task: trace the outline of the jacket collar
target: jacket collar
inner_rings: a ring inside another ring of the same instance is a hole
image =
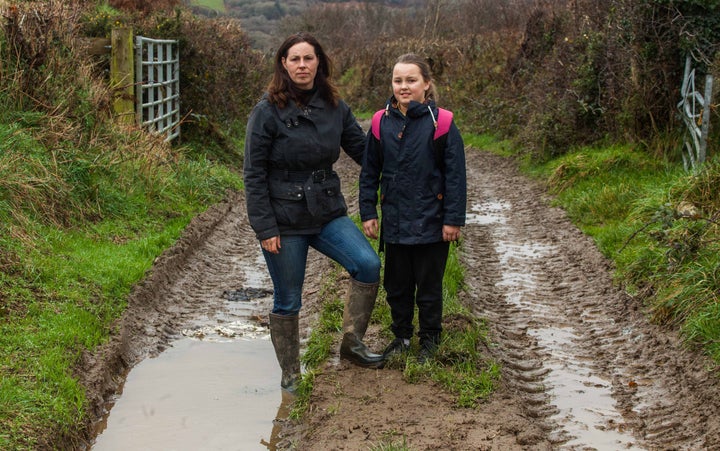
[[[276,108],[280,119],[284,122],[290,121],[295,122],[298,117],[306,117],[305,109],[300,109],[294,100],[290,100],[284,109]],[[315,92],[309,101],[306,108],[310,110],[320,110],[325,109],[326,105],[325,101],[320,96],[318,92]]]
[[[409,117],[413,118],[417,118],[430,113],[429,106],[432,110],[436,117],[437,115],[436,106],[433,100],[430,99],[422,103],[414,101],[411,101],[408,107],[406,114]],[[398,104],[397,99],[393,95],[386,103],[386,111],[394,109],[399,113]]]

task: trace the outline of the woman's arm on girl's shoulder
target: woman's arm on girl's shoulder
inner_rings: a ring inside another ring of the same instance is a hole
[[[343,130],[341,138],[341,145],[343,149],[357,164],[361,165],[363,157],[365,145],[365,134],[351,110],[349,106],[341,101],[340,106],[343,112]]]
[[[368,220],[378,218],[377,210],[379,181],[382,170],[382,149],[380,141],[375,138],[371,132],[367,132],[366,143],[363,161],[359,181],[359,207],[361,219],[364,222]]]

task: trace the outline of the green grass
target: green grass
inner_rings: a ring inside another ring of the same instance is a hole
[[[48,118],[37,112],[0,122],[0,337],[0,449],[28,450],[41,448],[63,436],[71,436],[80,430],[86,418],[86,395],[74,372],[82,354],[107,340],[124,309],[130,289],[142,279],[157,257],[174,243],[192,218],[223,197],[227,189],[242,189],[241,179],[227,168],[202,159],[186,160],[180,151],[157,148],[140,134],[117,133],[109,129],[105,131],[108,148],[103,151],[69,141],[47,147],[43,126]],[[136,150],[145,143],[143,151]]]
[[[226,9],[224,0],[192,0],[190,5],[196,6],[200,6],[205,7],[212,10],[224,13]]]
[[[510,141],[500,140],[491,135],[485,134],[481,135],[473,134],[463,134],[463,139],[465,146],[468,146],[485,151],[489,151],[496,154],[504,156],[508,156],[512,155],[514,150]]]
[[[409,451],[411,449],[407,443],[407,437],[403,435],[401,439],[395,439],[394,436],[396,434],[391,434],[388,436],[383,438],[379,444],[374,444],[369,447],[369,451]]]
[[[103,235],[90,237],[81,231],[64,232],[45,228],[38,236],[45,241],[43,248],[31,249],[22,265],[25,274],[2,274],[2,293],[11,293],[13,307],[4,313],[0,325],[0,365],[2,376],[0,386],[0,429],[7,432],[0,436],[0,449],[37,449],[35,439],[58,431],[69,432],[78,427],[85,417],[85,394],[73,371],[83,351],[92,349],[107,339],[112,330],[113,323],[123,312],[130,289],[139,281],[158,255],[173,244],[192,216],[188,215],[151,228],[134,239],[123,243],[115,243],[112,236]]]

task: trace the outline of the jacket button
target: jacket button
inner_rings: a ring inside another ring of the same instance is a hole
[[[443,199],[443,195],[444,194],[441,193],[437,194],[437,198],[438,200],[442,200]]]

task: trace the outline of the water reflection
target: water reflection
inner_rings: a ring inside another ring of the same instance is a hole
[[[284,424],[289,421],[289,418],[296,396],[291,394],[287,391],[281,390],[282,397],[272,428],[269,441],[261,439],[260,443],[270,451],[276,451],[281,444],[284,443],[283,430]],[[287,448],[284,445],[283,448]]]
[[[272,429],[280,392],[278,385],[280,374],[269,339],[237,340],[230,342],[208,342],[186,338],[176,342],[158,357],[142,361],[128,375],[122,394],[113,407],[105,429],[96,439],[93,450],[242,450],[265,449],[259,444]]]

